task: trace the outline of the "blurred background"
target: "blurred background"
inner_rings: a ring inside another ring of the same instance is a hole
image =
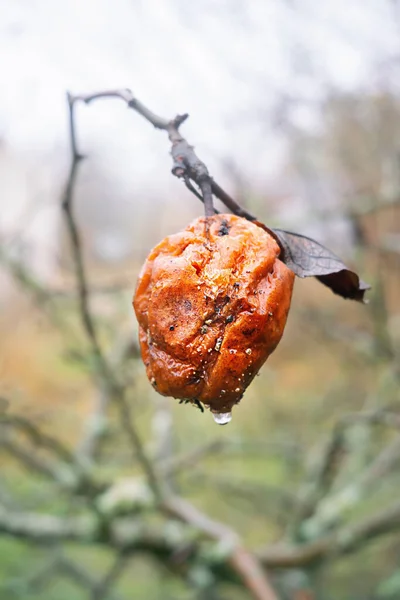
[[[159,509],[140,448],[165,486],[213,519],[231,527],[266,568],[278,598],[293,600],[394,600],[400,598],[400,391],[400,4],[395,0],[332,1],[292,0],[245,0],[185,2],[178,0],[0,1],[0,304],[0,600],[155,599],[242,599],[254,597],[244,582],[229,570],[227,541],[202,535],[193,524]],[[87,158],[80,164],[73,197],[88,282],[89,310],[101,348],[100,358],[82,318],[71,239],[61,206],[71,159],[66,91],[77,94],[128,87],[152,110],[168,119],[186,111],[191,115],[181,130],[221,186],[266,224],[312,236],[336,252],[372,286],[367,306],[341,299],[313,279],[296,281],[292,308],[282,342],[234,410],[232,423],[220,429],[208,414],[157,395],[149,385],[137,350],[137,324],[130,304],[140,266],[153,245],[203,212],[201,204],[172,174],[168,137],[115,98],[75,106],[79,150]],[[93,541],[75,532],[76,519],[103,524],[102,534]],[[124,553],[110,541],[111,524],[127,532],[132,549]],[[102,366],[102,356],[123,390],[124,402],[119,404]],[[129,408],[135,439],[126,434],[121,406]]]

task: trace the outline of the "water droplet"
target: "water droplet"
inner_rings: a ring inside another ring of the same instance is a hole
[[[217,424],[221,425],[225,425],[230,422],[232,418],[232,413],[230,412],[226,412],[228,413],[212,413],[214,419]]]

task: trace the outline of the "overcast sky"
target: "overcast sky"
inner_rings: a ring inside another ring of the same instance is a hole
[[[269,127],[268,112],[282,93],[304,98],[318,98],[331,86],[349,90],[374,85],[377,80],[377,67],[398,54],[400,35],[399,20],[395,18],[395,3],[390,0],[324,0],[200,0],[195,3],[178,0],[0,0],[0,76],[3,83],[0,98],[0,138],[16,159],[25,161],[24,177],[40,171],[49,191],[62,184],[68,159],[65,91],[88,92],[104,88],[131,87],[140,99],[163,116],[173,116],[178,112],[189,112],[191,116],[183,131],[215,175],[226,177],[219,160],[228,157],[241,165],[251,181],[263,181],[272,176],[282,162],[284,144]],[[79,110],[79,134],[81,145],[122,197],[131,199],[134,189],[144,198],[162,190],[164,194],[181,193],[181,187],[170,175],[169,149],[166,137],[116,101],[104,101]],[[306,105],[299,105],[297,117],[303,124],[312,123],[312,115]],[[2,195],[2,205],[8,202]]]
[[[7,142],[19,149],[46,155],[65,142],[65,90],[84,91],[116,87],[131,87],[144,101],[164,115],[173,115],[178,111],[188,111],[192,116],[185,129],[193,142],[218,155],[229,153],[245,158],[247,153],[247,142],[257,137],[257,127],[248,128],[244,114],[271,104],[275,94],[284,91],[304,96],[317,95],[324,84],[353,88],[369,82],[374,66],[397,51],[400,35],[390,0],[327,1],[297,0],[205,0],[194,3],[179,0],[2,0],[0,26],[0,72],[3,88],[0,98],[0,132]],[[86,141],[91,144],[103,141],[103,128],[112,139],[113,151],[126,142],[118,139],[129,122],[138,142],[148,144],[149,152],[141,152],[141,168],[151,171],[154,165],[152,155],[164,156],[165,148],[157,135],[117,106],[103,106],[90,109],[82,120]],[[249,166],[256,170],[262,167],[248,157]]]

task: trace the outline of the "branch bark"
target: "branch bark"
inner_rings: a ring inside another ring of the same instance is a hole
[[[146,453],[138,433],[132,421],[130,408],[125,396],[125,390],[116,379],[104,355],[99,341],[95,323],[89,306],[89,288],[83,258],[82,245],[79,230],[74,216],[73,203],[74,188],[78,172],[78,168],[83,156],[78,150],[75,122],[75,103],[79,99],[68,94],[70,143],[71,149],[71,162],[69,174],[63,196],[62,206],[65,214],[67,228],[71,243],[73,259],[75,270],[79,302],[79,311],[83,327],[91,347],[92,353],[96,361],[97,373],[100,378],[100,387],[104,387],[110,397],[116,401],[119,411],[121,426],[127,437],[134,452],[137,456],[147,477],[150,486],[155,496],[159,501],[162,497],[161,485],[154,468]]]
[[[213,539],[231,544],[233,551],[228,557],[228,561],[236,572],[242,573],[243,579],[255,577],[261,565],[266,568],[300,568],[311,566],[316,562],[355,552],[367,543],[400,530],[400,503],[397,499],[392,505],[357,523],[343,527],[336,532],[316,541],[297,546],[273,544],[257,550],[255,562],[239,544],[237,535],[228,528],[206,517],[182,501],[169,507],[171,515],[202,531]],[[93,517],[59,517],[36,513],[14,512],[6,509],[0,505],[0,532],[35,544],[44,545],[65,541],[77,542],[81,544],[103,544],[129,555],[138,552],[146,552],[163,560],[182,549],[179,542],[166,536],[160,526],[155,529],[143,525],[139,527],[136,521],[114,520],[106,533]],[[276,596],[259,596],[254,598],[276,598]],[[199,541],[194,541],[194,550]]]
[[[310,566],[319,561],[355,552],[368,542],[385,535],[394,533],[400,529],[400,502],[396,501],[392,505],[357,523],[340,528],[337,532],[306,544],[292,547],[276,546],[272,545],[261,550],[257,553],[259,558],[265,566],[272,568],[286,568]]]
[[[167,132],[171,145],[171,153],[173,160],[172,173],[179,178],[183,179],[189,189],[205,203],[206,216],[210,216],[216,212],[213,205],[212,193],[222,201],[224,205],[236,215],[255,221],[256,217],[244,209],[224,190],[212,179],[205,164],[196,154],[193,148],[180,133],[179,129],[189,116],[187,113],[179,115],[172,119],[164,119],[150,110],[134,96],[131,90],[127,89],[120,90],[106,90],[91,94],[69,96],[72,102],[81,101],[87,104],[99,99],[110,98],[118,98],[124,101],[128,107],[134,110],[143,117],[156,128]],[[193,182],[201,191],[200,195],[193,186]]]
[[[257,600],[280,600],[269,582],[258,558],[252,553],[244,548],[237,533],[228,527],[209,518],[189,503],[182,499],[176,497],[164,503],[164,510],[172,516],[194,527],[213,539],[219,542],[224,546],[232,548],[228,561],[231,566],[243,581],[246,587]]]

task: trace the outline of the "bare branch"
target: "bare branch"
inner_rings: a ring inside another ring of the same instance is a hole
[[[60,485],[70,490],[76,488],[77,484],[77,479],[71,470],[65,468],[65,465],[56,464],[39,456],[30,449],[26,448],[21,444],[14,440],[8,435],[2,435],[0,439],[0,448],[4,448],[7,452],[13,456],[29,470],[36,472],[46,477]]]
[[[41,286],[39,282],[35,279],[21,263],[10,257],[4,249],[0,247],[0,264],[4,265],[11,273],[15,279],[25,287],[28,288],[33,295],[38,305],[52,301],[52,297],[48,290]]]
[[[340,457],[343,452],[344,442],[344,426],[340,422],[333,430],[328,440],[323,442],[322,446],[318,447],[309,466],[305,480],[302,484],[298,496],[298,502],[293,512],[293,517],[289,525],[289,529],[294,536],[297,537],[301,525],[306,519],[310,519],[318,509],[318,505],[322,498],[328,493],[341,465]]]
[[[99,449],[107,427],[107,411],[110,400],[110,395],[103,385],[99,385],[95,391],[95,395],[92,412],[88,417],[84,425],[84,433],[77,449],[77,455],[80,461],[90,466],[98,456]]]
[[[241,478],[226,476],[219,474],[215,476],[211,475],[205,471],[196,469],[195,473],[190,472],[190,487],[197,486],[203,487],[207,485],[219,490],[225,495],[227,504],[239,503],[242,507],[245,502],[253,512],[258,509],[261,513],[276,517],[278,524],[282,523],[286,525],[288,513],[293,512],[296,500],[295,496],[285,489],[276,486],[263,484]]]
[[[183,453],[182,455],[174,456],[169,459],[160,461],[158,466],[160,473],[168,475],[187,469],[195,465],[204,457],[210,454],[214,454],[223,450],[224,444],[223,440],[217,439],[209,443],[198,447],[188,452]]]
[[[101,490],[101,486],[92,481],[89,473],[82,463],[78,462],[70,450],[57,439],[43,432],[31,421],[19,416],[5,414],[0,416],[0,445],[29,469],[37,472],[55,482],[63,488],[72,491],[84,490],[91,496]],[[51,459],[36,452],[29,446],[23,444],[14,433],[22,432],[34,446],[47,450],[53,455]]]
[[[369,542],[385,535],[394,533],[400,529],[400,504],[397,500],[393,505],[358,523],[341,528],[333,534],[303,545],[290,547],[279,545],[272,545],[260,550],[257,554],[259,558],[266,567],[273,568],[287,568],[308,566],[319,561],[355,552]]]
[[[234,569],[240,576],[244,582],[248,590],[252,593],[253,597],[259,600],[279,600],[279,598],[271,586],[267,578],[259,560],[253,554],[242,547],[238,546],[233,553],[229,562]]]
[[[129,89],[107,90],[92,94],[69,96],[74,101],[82,101],[88,104],[95,100],[103,98],[118,98],[124,101],[128,106],[136,111],[156,128],[167,132],[169,139],[172,144],[171,152],[173,160],[172,174],[183,179],[188,189],[204,202],[206,216],[210,216],[216,212],[213,206],[212,194],[219,198],[227,208],[237,215],[253,221],[257,219],[236,203],[234,199],[217,184],[211,177],[205,164],[196,155],[193,148],[181,135],[179,129],[180,125],[188,118],[189,114],[178,115],[173,119],[168,120],[157,115],[140,102]],[[202,193],[202,197],[191,183],[190,180],[197,184]]]
[[[343,417],[343,422],[351,424],[352,423],[361,421],[373,424],[381,424],[396,429],[400,429],[400,414],[397,413],[389,409],[380,409],[376,410],[348,414]]]
[[[94,577],[79,565],[74,562],[63,555],[61,548],[57,548],[55,552],[52,550],[50,560],[47,560],[41,567],[24,579],[24,583],[27,589],[32,590],[39,591],[46,587],[56,576],[63,576],[71,580],[76,584],[85,589],[94,598],[99,585],[98,579]],[[116,600],[120,598],[116,593],[111,591],[109,586],[107,589],[107,593],[110,600]]]
[[[62,205],[66,218],[67,225],[70,238],[78,286],[80,314],[84,328],[91,343],[93,353],[95,357],[99,362],[102,370],[107,373],[108,369],[103,358],[94,323],[89,309],[87,280],[84,267],[82,251],[82,245],[78,228],[76,224],[73,212],[73,199],[74,187],[78,171],[78,166],[83,157],[78,151],[77,146],[74,112],[74,101],[68,93],[69,119],[69,127],[72,159],[68,178],[63,197]]]
[[[178,559],[187,543],[184,538],[170,537],[159,524],[156,528],[147,527],[144,523],[139,525],[136,521],[116,520],[105,529],[94,520],[87,518],[59,517],[34,513],[16,513],[3,509],[0,505],[0,532],[40,545],[45,545],[67,541],[83,544],[101,544],[115,549],[126,556],[141,552],[148,553],[182,575],[182,562]],[[271,592],[264,579],[264,575],[257,560],[239,547],[230,552],[230,547],[226,547],[230,557],[228,561],[257,600],[276,600],[276,595]],[[184,563],[195,558],[200,547],[198,542],[191,541],[184,553]],[[112,580],[125,565],[122,560],[116,563],[108,575]],[[198,524],[206,525],[214,528],[208,520],[195,514],[193,521]],[[220,562],[210,558],[209,569],[218,569],[222,566]],[[185,516],[189,518],[189,511],[185,508]],[[207,559],[202,556],[203,562],[207,563]],[[226,559],[222,558],[222,563],[226,563]],[[221,542],[221,538],[217,536],[217,540]]]
[[[147,455],[138,433],[132,421],[130,406],[123,395],[118,397],[118,401],[120,412],[120,418],[122,426],[126,433],[131,444],[141,464],[153,493],[156,499],[161,502],[164,494],[163,487],[155,468]]]
[[[152,464],[147,456],[139,436],[132,422],[130,409],[125,396],[125,391],[115,377],[103,353],[99,342],[94,320],[90,311],[88,295],[89,291],[83,259],[81,241],[73,210],[73,199],[74,187],[77,175],[78,166],[83,156],[78,152],[75,123],[75,103],[79,98],[68,95],[70,140],[71,148],[71,164],[62,202],[71,243],[76,276],[79,301],[79,309],[83,327],[91,346],[92,353],[96,360],[97,372],[101,379],[101,383],[109,393],[111,398],[115,399],[119,408],[121,426],[127,435],[132,448],[137,456],[145,472],[152,490],[156,498],[161,499],[161,486]]]
[[[172,516],[198,529],[213,539],[217,540],[225,546],[232,549],[228,562],[241,578],[247,588],[256,600],[279,600],[259,562],[256,556],[243,547],[236,532],[224,525],[211,519],[199,511],[189,503],[180,498],[174,498],[164,503],[164,509]]]
[[[386,409],[368,411],[345,415],[334,428],[330,437],[316,453],[317,459],[311,464],[307,478],[299,494],[299,502],[290,527],[295,536],[303,529],[302,534],[312,530],[312,538],[316,537],[317,531],[323,530],[339,519],[351,506],[358,502],[362,492],[372,485],[375,481],[391,472],[400,459],[400,436],[396,437],[389,445],[385,446],[372,463],[355,479],[332,495],[327,495],[342,465],[342,456],[344,452],[346,428],[358,422],[363,422],[371,424],[382,424],[396,429],[400,428],[400,418],[397,414]]]
[[[15,415],[4,414],[0,420],[0,425],[12,427],[23,432],[34,445],[48,449],[60,459],[67,463],[75,464],[75,458],[68,448],[61,443],[58,439],[46,434],[34,425],[33,422],[23,417]]]
[[[365,488],[372,485],[376,482],[380,480],[386,475],[393,471],[400,460],[400,436],[398,433],[395,438],[386,446],[383,449],[367,468],[360,476],[360,484]]]
[[[97,582],[95,578],[84,570],[81,566],[63,556],[58,559],[58,563],[56,566],[58,572],[63,575],[69,578],[80,585],[82,587],[88,590],[89,594],[92,594],[96,588]]]
[[[99,384],[95,394],[92,411],[85,424],[85,429],[76,451],[79,460],[86,464],[91,465],[98,457],[101,447],[101,443],[104,439],[108,430],[108,419],[107,414],[108,408],[111,398],[110,394],[104,385]],[[107,360],[110,366],[113,371],[124,371],[129,360],[140,357],[140,350],[136,341],[132,339],[132,332],[128,335],[125,334],[118,337],[111,351],[107,353]],[[128,385],[127,379],[123,373],[124,381],[124,385]]]
[[[112,587],[116,582],[122,574],[126,567],[128,561],[127,557],[122,554],[118,554],[115,558],[111,567],[104,577],[97,583],[93,586],[91,596],[91,600],[102,600],[107,597]]]
[[[46,545],[51,543],[68,540],[84,542],[88,543],[96,540],[96,533],[95,520],[88,518],[79,518],[75,517],[63,518],[35,513],[15,512],[9,511],[0,505],[0,532],[9,535],[42,545]]]
[[[24,579],[24,583],[27,588],[32,589],[36,592],[44,588],[49,582],[56,574],[58,569],[60,560],[58,554],[55,555],[53,548],[52,550],[50,559],[46,560],[42,565],[33,572],[29,573],[27,577]]]
[[[54,300],[54,295],[39,282],[35,278],[29,271],[24,264],[13,259],[0,247],[0,264],[4,266],[19,285],[29,292],[37,307],[43,310],[50,322],[64,332],[68,327],[68,335],[72,334],[70,326],[62,316],[61,311],[57,310]]]
[[[262,571],[264,582],[260,584],[260,564],[267,568],[290,568],[310,566],[316,562],[354,552],[368,542],[399,530],[400,526],[400,504],[398,500],[391,506],[358,523],[346,526],[334,533],[313,542],[298,546],[280,545],[271,545],[257,551],[257,559],[241,547],[236,534],[226,527],[209,519],[185,502],[174,500],[174,506],[169,505],[170,515],[206,533],[209,537],[225,544],[227,549],[227,560],[234,570],[239,574],[247,587],[251,580],[253,597],[265,600],[275,598],[265,585],[265,575]],[[180,543],[164,535],[159,525],[156,530],[134,523],[114,521],[106,532],[91,518],[65,518],[35,513],[15,513],[0,506],[0,532],[43,545],[63,541],[73,541],[85,544],[102,544],[118,549],[128,555],[137,552],[147,552],[165,562],[180,550]],[[254,592],[264,584],[264,592]]]
[[[136,98],[130,90],[127,89],[123,90],[114,90],[99,92],[94,94],[70,96],[71,102],[81,101],[88,103],[101,98],[120,98],[131,108],[140,114],[156,128],[166,131],[172,146],[171,152],[173,159],[172,173],[179,178],[184,178],[193,180],[201,189],[206,211],[206,216],[210,216],[214,214],[214,210],[212,196],[212,180],[204,163],[198,158],[193,149],[181,135],[179,129],[180,125],[188,118],[188,114],[178,115],[173,119],[167,120],[157,115],[150,110]]]
[[[378,455],[366,469],[357,478],[341,489],[336,493],[322,499],[315,508],[315,514],[302,522],[302,530],[306,537],[314,538],[322,532],[328,529],[339,521],[350,508],[357,504],[365,491],[373,486],[378,481],[391,472],[400,461],[400,435],[397,435]]]

